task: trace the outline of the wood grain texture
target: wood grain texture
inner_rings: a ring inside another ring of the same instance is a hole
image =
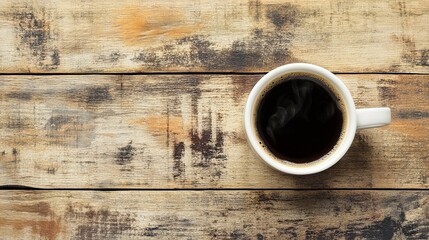
[[[115,192],[80,191],[2,191],[0,198],[0,226],[1,238],[8,239],[141,239],[153,238],[160,239],[338,239],[429,239],[429,191],[352,191],[337,191],[180,191],[137,191]]]
[[[350,89],[358,107],[370,107],[391,106],[393,122],[387,127],[358,131],[352,147],[342,160],[332,168],[315,176],[298,177],[280,174],[267,166],[250,150],[245,138],[242,116],[246,97],[261,75],[114,75],[0,76],[0,185],[20,185],[47,188],[269,188],[427,188],[429,168],[429,75],[354,75],[339,75]]]
[[[313,1],[246,0],[224,2],[220,0],[188,1],[183,0],[171,1],[104,0],[82,1],[50,0],[43,1],[25,0],[0,1],[0,72],[6,73],[51,72],[75,73],[88,72],[135,72],[194,71],[245,72],[266,71],[289,62],[307,62],[317,64],[338,72],[384,72],[429,73],[429,32],[426,27],[429,20],[429,5],[427,1],[414,0],[406,1],[351,1],[335,0]]]

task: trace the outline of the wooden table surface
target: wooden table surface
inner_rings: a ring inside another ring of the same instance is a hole
[[[428,0],[356,1],[339,0],[307,1],[228,1],[212,0],[190,1],[85,0],[77,1],[55,0],[11,0],[0,3],[0,239],[282,239],[429,239],[429,4]],[[265,165],[250,149],[246,142],[242,120],[245,100],[254,84],[263,74],[276,67],[291,62],[307,62],[322,66],[336,73],[349,87],[358,108],[388,106],[392,108],[392,124],[383,128],[360,130],[346,156],[329,170],[311,176],[292,176],[279,173]]]

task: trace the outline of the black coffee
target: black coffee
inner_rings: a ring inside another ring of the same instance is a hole
[[[276,156],[281,159],[297,163],[307,163],[319,159],[333,149],[340,137],[343,125],[343,113],[337,98],[330,89],[318,80],[308,76],[304,75],[302,77],[297,76],[292,79],[288,80],[277,85],[263,95],[257,111],[257,116],[256,123],[258,131],[266,147]]]

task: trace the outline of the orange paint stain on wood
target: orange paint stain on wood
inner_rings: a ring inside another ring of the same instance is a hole
[[[152,133],[159,135],[164,133],[167,134],[167,131],[175,136],[177,140],[182,140],[186,139],[186,128],[181,117],[169,116],[170,117],[164,116],[153,116],[155,115],[147,117],[129,120],[131,125],[140,126],[144,126]]]
[[[176,9],[161,7],[154,7],[143,9],[137,6],[123,8],[119,11],[119,15],[116,20],[117,26],[125,43],[129,45],[135,45],[153,43],[153,41],[179,39],[185,37],[200,29],[202,25],[194,20],[192,23],[183,11]]]
[[[11,229],[18,232],[23,231],[30,229],[32,234],[34,234],[35,239],[38,238],[51,240],[58,239],[60,233],[64,232],[64,228],[61,223],[61,218],[56,216],[51,209],[50,205],[45,202],[39,202],[34,204],[28,205],[21,205],[15,206],[11,209],[15,213],[12,215],[6,215],[0,216],[0,226],[4,228]],[[20,214],[16,215],[16,213],[23,213],[27,217],[23,218]],[[18,237],[21,234],[16,233]]]
[[[42,239],[46,239],[51,240],[58,239],[59,234],[64,231],[62,226],[59,220],[42,220],[38,221],[26,220],[14,220],[0,219],[0,226],[5,227],[11,228],[18,231],[22,231],[26,229],[31,229],[32,234],[39,236]],[[20,236],[21,234],[16,233]]]

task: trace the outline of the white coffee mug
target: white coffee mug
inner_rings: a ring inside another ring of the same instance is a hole
[[[297,175],[303,175],[316,173],[328,169],[340,160],[348,150],[351,145],[355,135],[356,129],[378,127],[386,125],[391,122],[391,113],[390,108],[385,107],[381,108],[374,108],[356,109],[353,99],[348,89],[345,85],[339,78],[329,71],[321,67],[315,65],[303,63],[294,63],[279,67],[269,72],[258,81],[250,93],[245,106],[244,119],[245,129],[248,141],[253,150],[270,166],[282,172]],[[271,154],[269,149],[265,147],[258,133],[256,126],[256,114],[258,105],[262,97],[261,96],[274,81],[278,82],[278,78],[293,73],[304,73],[315,75],[323,79],[337,94],[344,106],[345,116],[343,130],[342,138],[330,152],[319,159],[308,163],[294,163],[277,157],[273,154]]]

